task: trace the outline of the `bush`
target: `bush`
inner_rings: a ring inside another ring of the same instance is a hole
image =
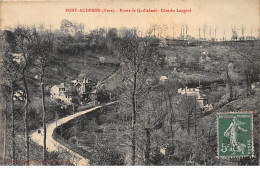
[[[111,99],[110,98],[109,93],[105,90],[99,90],[97,94],[97,100],[102,103],[107,102]]]
[[[106,146],[103,147],[100,145],[96,147],[96,151],[97,150],[92,157],[91,160],[90,159],[92,165],[125,165],[124,158],[119,152],[119,151],[114,148]]]

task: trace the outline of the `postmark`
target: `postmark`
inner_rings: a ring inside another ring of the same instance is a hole
[[[218,149],[218,157],[221,158],[236,158],[249,157],[253,157],[254,153],[253,140],[253,113],[251,112],[220,112],[222,113],[217,113],[217,117]]]

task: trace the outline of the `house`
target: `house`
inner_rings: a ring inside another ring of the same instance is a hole
[[[59,85],[55,85],[52,87],[51,87],[50,91],[52,100],[53,99],[59,99],[65,102],[66,103],[70,104],[72,101],[72,96],[71,92],[67,91],[69,90],[66,91],[65,85],[66,84],[62,83]]]
[[[104,56],[100,57],[99,58],[99,62],[102,64],[106,63],[106,57],[102,57]]]
[[[26,59],[24,57],[22,54],[23,53],[13,53],[12,56],[14,57],[13,60],[14,61],[18,63],[19,64]]]
[[[93,102],[94,107],[96,105],[97,97],[97,90],[96,89],[92,91],[87,93],[88,94],[88,98],[92,101],[90,102]]]
[[[178,89],[178,93],[182,94],[180,95],[194,96],[198,97],[200,93],[200,92],[199,88],[189,88],[185,87],[184,89],[180,88]]]
[[[71,81],[72,83],[76,88],[76,89],[80,95],[84,97],[88,92],[92,91],[95,85],[96,85],[91,79],[87,78],[84,77],[82,80],[77,80],[79,79]]]
[[[204,107],[206,111],[209,111],[213,109],[213,108],[212,104],[206,104]]]
[[[88,78],[84,77],[83,79],[78,79],[71,81],[71,82],[76,89],[80,96],[84,99],[90,101],[95,105],[96,104],[97,96],[97,88],[100,87],[101,81],[95,82]]]
[[[51,95],[51,98],[57,98],[58,99],[62,93],[63,94],[65,91],[65,85],[66,84],[62,83],[59,85],[53,85],[55,86],[51,87],[50,91]]]
[[[251,84],[251,89],[254,90],[257,88],[259,88],[260,82],[256,82]]]
[[[70,91],[66,91],[62,93],[59,98],[60,99],[66,103],[69,104],[73,103],[72,102],[72,93]]]
[[[160,78],[160,82],[163,83],[167,81],[169,79],[165,76],[161,76]]]
[[[192,96],[196,97],[196,99],[200,106],[200,108],[209,111],[207,110],[212,110],[213,108],[212,104],[208,104],[208,100],[205,94],[203,94],[200,92],[200,88],[199,87],[195,88],[190,88],[184,87],[186,88],[179,88],[178,91],[179,94],[188,96]]]
[[[21,90],[19,90],[15,92],[13,96],[13,100],[15,100],[19,99],[20,101],[25,100],[25,95],[23,91]]]

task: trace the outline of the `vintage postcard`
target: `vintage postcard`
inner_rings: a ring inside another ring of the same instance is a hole
[[[260,109],[260,43],[259,28],[260,0],[254,0],[65,0],[61,1],[39,0],[1,0],[0,5],[0,166],[158,166],[259,166],[260,160],[259,156],[260,132],[259,117]]]

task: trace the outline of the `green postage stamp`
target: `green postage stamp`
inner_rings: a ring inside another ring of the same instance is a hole
[[[240,157],[252,157],[254,148],[253,145],[253,113],[249,112],[223,112],[217,114],[218,142],[218,157],[226,157],[230,158],[235,157],[233,158]]]

